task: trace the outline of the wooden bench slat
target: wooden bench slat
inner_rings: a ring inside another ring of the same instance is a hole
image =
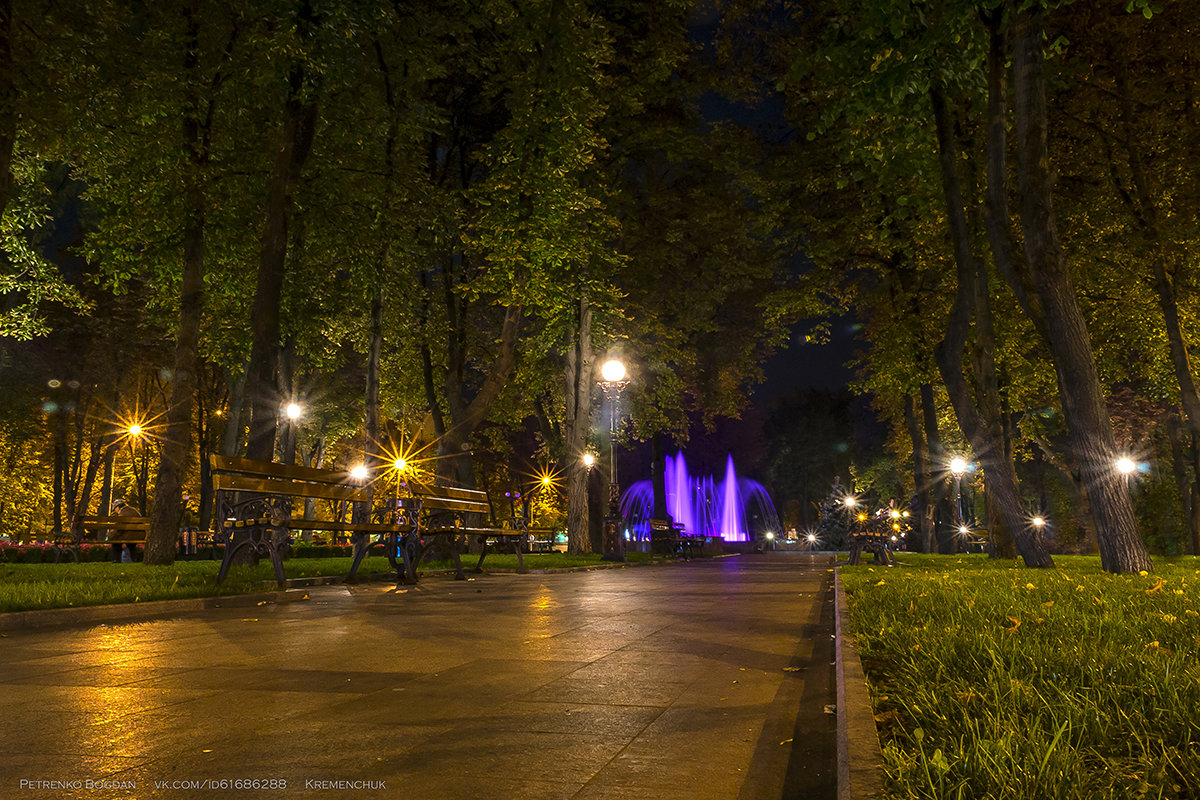
[[[369,496],[363,487],[322,484],[306,482],[286,481],[223,473],[213,475],[214,490],[239,491],[349,501],[365,501]]]
[[[489,513],[491,509],[487,503],[467,502],[462,500],[437,497],[426,497],[421,500],[422,510],[449,511],[471,513]]]
[[[287,523],[289,528],[295,530],[311,530],[357,532],[377,532],[384,533],[399,529],[406,530],[408,526],[388,523],[347,523],[328,520],[306,520],[299,518],[291,518]]]
[[[108,529],[112,528],[121,529],[148,529],[151,521],[146,517],[85,517],[81,518],[81,527],[85,529]]]
[[[419,483],[414,481],[407,481],[400,486],[403,492],[419,498],[432,497],[443,498],[449,500],[463,500],[488,505],[486,492],[480,490],[444,485]]]
[[[258,461],[250,459],[210,454],[210,464],[214,470],[226,473],[243,473],[256,476],[287,480],[350,484],[353,480],[347,470],[331,470],[295,465],[288,465],[271,462]]]

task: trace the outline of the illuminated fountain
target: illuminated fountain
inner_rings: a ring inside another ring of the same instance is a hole
[[[754,538],[747,520],[747,511],[756,508],[768,529],[778,530],[778,518],[772,502],[764,487],[758,482],[737,476],[731,454],[727,459],[724,479],[718,483],[713,477],[693,477],[689,474],[683,454],[679,453],[666,459],[665,476],[667,509],[673,519],[691,535],[718,536],[728,541],[748,541]],[[653,484],[649,479],[631,485],[621,500],[621,512],[630,523],[630,535],[639,540],[649,538],[649,524],[653,509]]]

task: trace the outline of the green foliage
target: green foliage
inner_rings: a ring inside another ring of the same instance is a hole
[[[45,183],[47,176],[40,159],[21,158],[14,165],[14,187],[16,191],[0,218],[0,296],[4,297],[4,309],[0,316],[0,336],[26,340],[49,333],[45,306],[55,303],[78,313],[87,312],[88,306],[75,287],[70,284],[55,265],[48,261],[41,251],[43,240],[49,231],[50,213],[50,195]]]

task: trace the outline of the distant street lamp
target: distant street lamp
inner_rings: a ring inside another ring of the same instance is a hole
[[[281,445],[281,461],[286,464],[294,464],[298,437],[298,424],[306,409],[300,404],[294,401],[288,403],[282,410],[287,423],[284,429],[284,436]]]
[[[141,446],[141,464],[138,460],[138,444],[142,439],[145,429],[141,424],[133,423],[126,428],[129,439],[130,456],[133,469],[138,509],[139,514],[146,513],[148,504],[148,458],[145,445]]]
[[[766,532],[765,537],[771,544],[772,550],[775,551],[775,536],[773,532]]]
[[[1137,470],[1137,464],[1130,457],[1120,457],[1116,463],[1116,469],[1122,474],[1128,476]]]
[[[609,507],[603,530],[602,547],[602,560],[611,561],[625,561],[624,540],[620,531],[622,520],[620,512],[620,489],[617,477],[617,468],[615,452],[615,441],[617,430],[617,408],[620,394],[628,384],[625,365],[618,360],[612,359],[602,365],[600,385],[610,406],[610,465],[609,488]]]
[[[591,470],[595,466],[596,460],[595,455],[590,452],[586,452],[581,459],[586,469]]]

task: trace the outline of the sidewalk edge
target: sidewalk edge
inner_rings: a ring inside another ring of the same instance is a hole
[[[882,755],[868,688],[859,656],[852,640],[847,637],[845,625],[848,611],[839,571],[835,566],[835,618],[837,746],[838,769],[837,782],[837,800],[862,800],[883,796]]]

